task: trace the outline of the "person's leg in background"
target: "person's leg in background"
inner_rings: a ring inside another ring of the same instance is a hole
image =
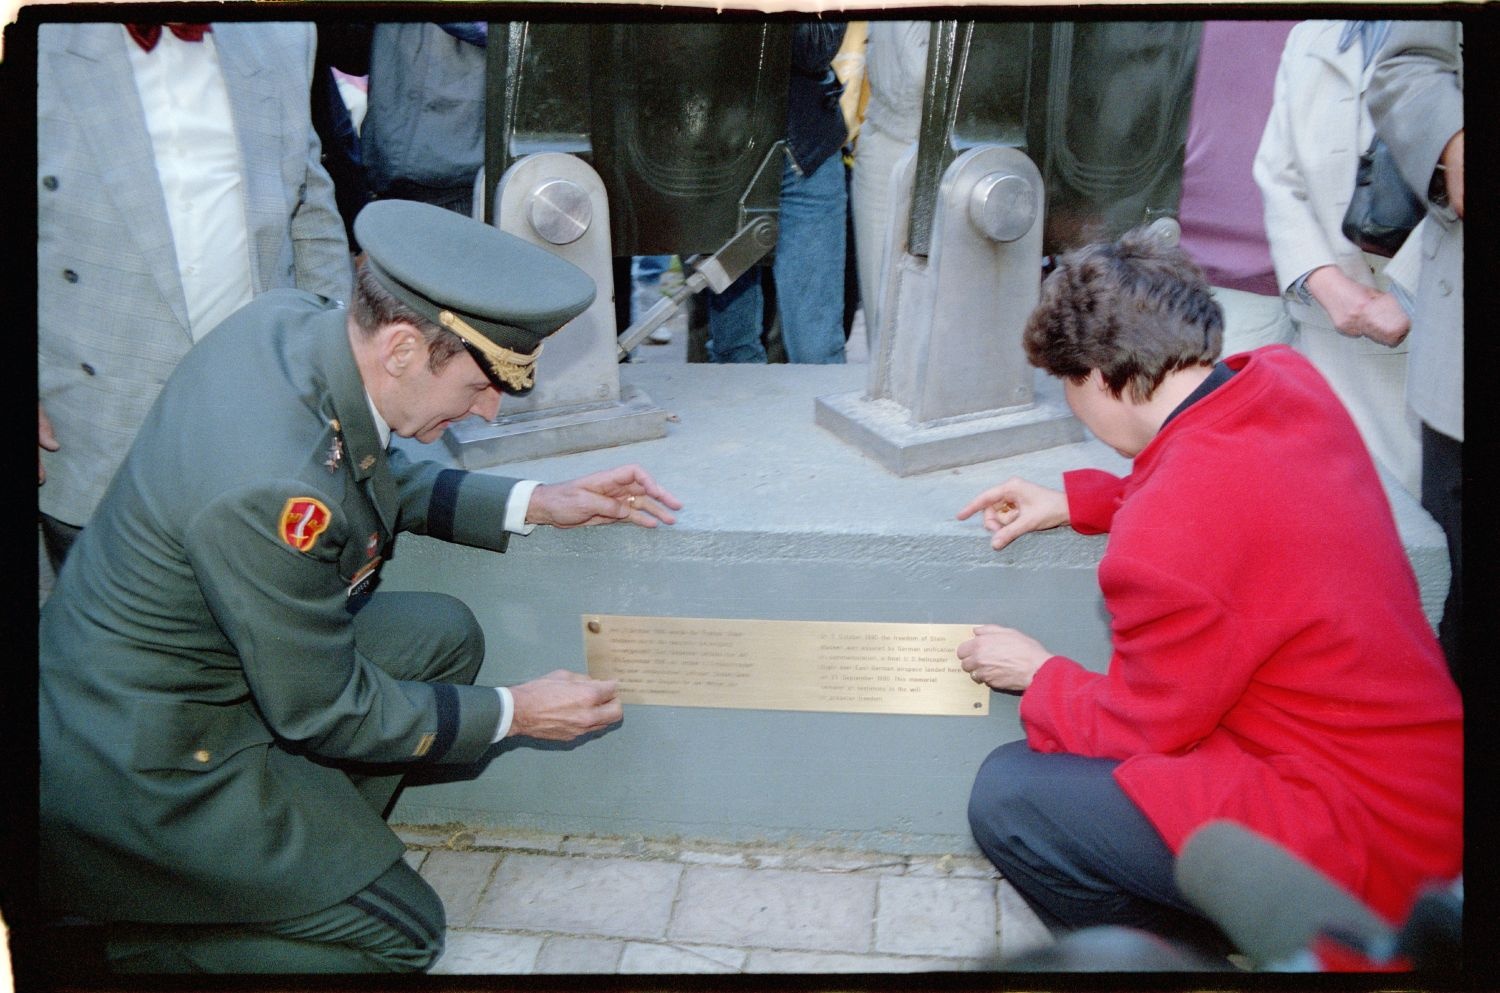
[[[811,175],[801,176],[788,162],[784,169],[780,207],[780,222],[774,266],[782,335],[789,363],[835,364],[844,362],[844,272],[848,199],[844,165],[840,154],[830,155]]]
[[[884,256],[890,219],[892,194],[891,186],[896,165],[911,146],[867,121],[861,132],[855,156],[850,188],[851,212],[856,241],[855,250],[860,301],[864,312],[866,341],[873,355],[882,320],[882,281],[887,263]]]
[[[764,298],[761,289],[761,265],[754,265],[720,294],[711,294],[708,299],[708,353],[711,361],[717,363],[764,363],[768,360],[762,343]]]
[[[661,281],[670,264],[672,256],[664,254],[639,256],[634,257],[632,268],[631,306],[630,321],[634,323],[642,320],[646,314],[661,298]],[[672,331],[664,325],[648,335],[647,341],[657,344],[667,344],[672,340]]]

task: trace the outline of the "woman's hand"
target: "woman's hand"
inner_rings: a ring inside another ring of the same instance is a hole
[[[1013,478],[981,493],[957,514],[958,520],[964,520],[983,510],[983,526],[992,533],[992,548],[1000,550],[1021,534],[1056,527],[1069,522],[1069,514],[1066,494],[1019,478]]]
[[[963,668],[975,682],[984,684],[1001,691],[1022,692],[1030,685],[1036,672],[1053,654],[1034,639],[1018,630],[994,625],[981,625],[973,629],[975,637],[960,644],[957,649],[957,655]]]

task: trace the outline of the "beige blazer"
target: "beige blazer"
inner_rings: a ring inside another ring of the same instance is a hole
[[[120,24],[58,24],[39,27],[37,59],[38,393],[63,448],[43,456],[48,480],[39,490],[40,510],[71,524],[86,524],[168,375],[193,343],[164,200]],[[310,118],[308,98],[317,35],[311,23],[221,23],[213,29],[240,148],[254,292],[293,285],[339,299],[347,299],[351,270],[346,237]]]

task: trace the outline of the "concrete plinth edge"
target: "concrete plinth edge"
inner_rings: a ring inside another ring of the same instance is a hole
[[[476,418],[451,425],[444,437],[445,445],[462,467],[470,469],[491,467],[499,464],[613,447],[666,436],[667,413],[638,388],[623,385],[619,401],[603,405],[569,409],[540,416],[526,416],[513,421],[486,422]]]
[[[903,477],[1032,452],[1080,441],[1085,437],[1083,427],[1063,404],[1041,400],[1028,408],[934,426],[911,425],[906,410],[889,399],[872,400],[859,391],[815,398],[815,424],[875,459],[895,475]]]

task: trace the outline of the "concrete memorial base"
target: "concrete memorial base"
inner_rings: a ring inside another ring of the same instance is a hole
[[[581,616],[586,613],[683,617],[1010,625],[1025,630],[1051,649],[1101,670],[1108,658],[1109,630],[1094,574],[1107,538],[1079,536],[1067,529],[1029,535],[997,554],[977,521],[955,521],[955,512],[983,489],[1014,474],[1056,487],[1066,469],[1085,466],[1128,472],[1128,462],[1092,439],[1010,458],[900,478],[813,422],[815,398],[858,390],[867,372],[862,366],[739,366],[634,364],[621,367],[622,380],[644,391],[669,412],[668,437],[614,448],[503,465],[487,471],[556,482],[626,461],[641,464],[686,504],[675,527],[653,530],[618,525],[565,531],[541,528],[500,555],[405,535],[384,574],[382,589],[431,589],[459,596],[474,609],[490,645],[480,683],[510,685],[562,667],[584,670]],[[972,851],[965,810],[973,774],[991,748],[1020,736],[1016,697],[996,693],[987,716],[917,716],[629,705],[622,725],[594,738],[564,746],[507,743],[488,763],[411,778],[391,821],[590,835],[818,845],[910,854]],[[1393,490],[1391,499],[1432,620],[1438,616],[1447,585],[1446,554],[1441,531],[1405,491]],[[446,446],[397,442],[421,457],[452,461]]]
[[[890,398],[872,399],[863,391],[817,397],[815,423],[869,454],[892,473],[903,477],[1081,441],[1087,432],[1068,409],[1057,384],[1039,384],[1035,402],[1020,408],[958,418],[931,425],[912,424],[910,412]]]

